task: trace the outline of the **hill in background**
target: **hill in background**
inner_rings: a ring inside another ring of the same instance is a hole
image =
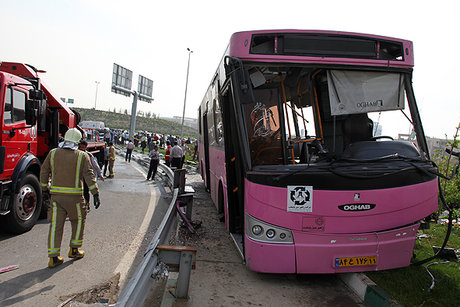
[[[81,114],[81,121],[100,121],[104,122],[105,126],[109,128],[116,129],[129,130],[131,116],[127,114],[123,114],[114,112],[91,109],[75,108],[71,108]],[[163,119],[149,118],[138,116],[136,116],[136,131],[142,130],[160,134],[168,134],[180,136],[181,132],[181,124]],[[184,137],[189,137],[198,138],[198,131],[195,129],[184,125],[184,132],[183,130]]]

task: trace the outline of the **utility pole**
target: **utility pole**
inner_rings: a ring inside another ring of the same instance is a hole
[[[188,55],[188,61],[187,70],[186,81],[185,92],[184,101],[183,112],[181,130],[181,139],[183,139],[183,131],[184,123],[185,111],[187,94],[188,82],[189,73],[190,61],[190,56],[193,51],[188,48],[187,47]]]
[[[95,81],[96,85],[95,100],[95,105],[94,109],[96,110],[97,99],[98,87],[98,86],[100,83],[99,81]]]

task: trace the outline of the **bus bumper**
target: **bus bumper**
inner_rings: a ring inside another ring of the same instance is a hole
[[[258,242],[254,241],[246,236],[245,241],[245,254],[246,264],[249,269],[256,272],[275,273],[296,273],[296,263],[295,258],[296,256],[294,244],[273,244]]]
[[[321,274],[370,271],[384,270],[408,266],[412,257],[417,231],[420,223],[387,231],[359,234],[324,234],[296,231],[292,232],[295,244],[272,244],[254,241],[247,237],[245,239],[245,257],[248,268],[253,271],[271,273],[298,273]]]

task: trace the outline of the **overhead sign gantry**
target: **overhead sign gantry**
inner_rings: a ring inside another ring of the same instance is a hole
[[[153,85],[153,81],[139,74],[138,81],[138,91],[131,91],[132,83],[132,71],[114,63],[113,69],[112,84],[112,92],[126,96],[130,97],[132,93],[133,97],[130,126],[130,137],[134,136],[135,127],[136,123],[137,105],[137,99],[150,103],[153,101],[152,94]]]

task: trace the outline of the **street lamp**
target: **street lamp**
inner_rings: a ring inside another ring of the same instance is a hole
[[[185,112],[186,102],[188,83],[189,70],[190,62],[190,56],[193,51],[188,48],[187,47],[188,55],[188,63],[187,68],[186,83],[184,101],[183,114],[182,118],[181,133],[181,139],[183,139],[183,132],[184,122]]]
[[[98,86],[100,83],[99,81],[95,81],[96,85],[95,100],[95,108],[93,109],[97,110],[96,109],[97,98]]]

